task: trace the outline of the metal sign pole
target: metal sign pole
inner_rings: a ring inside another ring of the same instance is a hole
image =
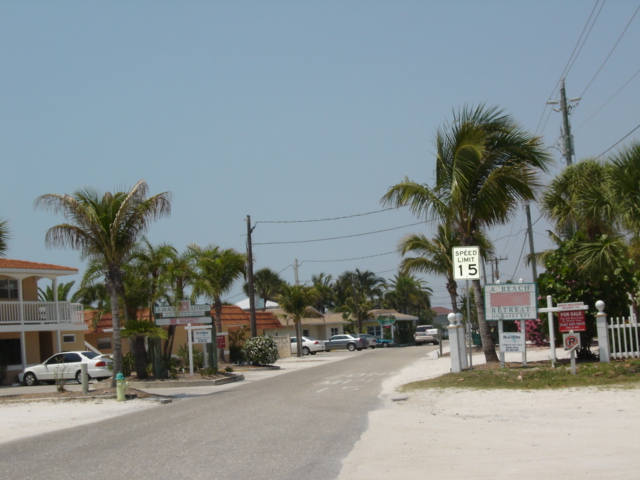
[[[467,332],[469,343],[469,369],[473,369],[473,363],[472,359],[473,351],[473,342],[471,324],[472,324],[471,319],[471,315],[470,292],[469,281],[467,278],[466,282],[467,296],[467,328],[468,332]]]

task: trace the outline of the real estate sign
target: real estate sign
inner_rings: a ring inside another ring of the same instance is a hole
[[[585,310],[579,310],[577,311],[558,311],[559,330],[561,333],[586,331],[586,325]]]
[[[158,306],[154,307],[154,313],[156,316],[156,324],[161,326],[172,325],[186,325],[190,323],[211,323],[211,306],[207,304],[192,305],[188,300],[180,301],[177,306]]]
[[[510,332],[508,333],[502,333],[500,340],[500,352],[508,353],[519,352],[525,352],[525,337],[523,333]]]
[[[487,321],[510,320],[525,320],[537,318],[537,291],[535,283],[519,283],[515,284],[489,284],[485,285],[485,317]]]

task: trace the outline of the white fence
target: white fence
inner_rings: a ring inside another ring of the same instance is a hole
[[[634,317],[630,320],[623,318],[611,318],[608,324],[610,347],[610,354],[612,358],[622,359],[625,358],[640,357],[639,333],[639,326]]]

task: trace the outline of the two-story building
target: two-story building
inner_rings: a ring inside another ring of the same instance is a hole
[[[77,268],[18,260],[0,258],[0,383],[5,384],[15,383],[18,374],[28,365],[40,363],[55,353],[61,351],[84,350],[84,332],[86,328],[81,305],[57,300],[58,277],[78,274]],[[38,301],[38,284],[40,280],[50,280],[54,298],[52,302]]]

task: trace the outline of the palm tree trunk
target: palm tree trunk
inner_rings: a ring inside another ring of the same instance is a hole
[[[121,337],[119,317],[119,297],[117,293],[115,285],[111,282],[107,282],[110,293],[112,318],[112,324],[113,332],[112,336],[113,342],[114,368],[111,384],[112,389],[116,387],[116,382],[115,378],[118,372],[122,372],[122,354]]]
[[[301,320],[299,319],[295,322],[296,330],[296,343],[297,355],[299,358],[302,357],[302,341],[303,343],[302,337]]]
[[[216,324],[216,328],[217,332],[213,332],[214,334],[212,340],[213,344],[214,354],[215,355],[217,347],[217,333],[222,331],[221,317],[222,311],[222,303],[218,298],[215,302]],[[220,349],[218,353],[219,355],[219,359],[222,363],[226,361],[224,354],[224,349]],[[218,368],[217,362],[214,368]]]
[[[133,342],[134,348],[134,354],[136,371],[136,375],[138,379],[147,379],[148,375],[146,369],[148,361],[147,353],[145,347],[145,337],[140,335],[135,337]]]
[[[479,327],[485,359],[487,363],[495,362],[499,362],[492,336],[491,335],[490,328],[485,318],[485,311],[484,298],[479,280],[472,280]]]
[[[450,296],[452,307],[453,314],[458,312],[457,299],[457,284],[455,280],[451,279],[448,280],[446,287]]]

